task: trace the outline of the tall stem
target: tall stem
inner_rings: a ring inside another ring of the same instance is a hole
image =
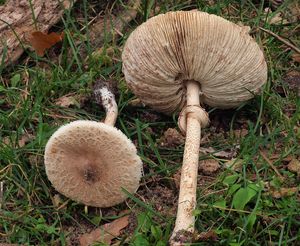
[[[111,92],[110,88],[106,84],[106,82],[101,81],[97,81],[97,82],[94,87],[94,94],[97,102],[103,106],[106,112],[106,116],[104,122],[104,123],[108,125],[113,126],[115,125],[118,113],[118,108],[117,103],[116,103],[114,94]]]
[[[180,242],[190,239],[182,238],[187,236],[186,232],[193,233],[194,229],[195,218],[193,214],[196,204],[196,195],[199,153],[201,133],[201,122],[208,122],[208,118],[206,113],[198,113],[204,111],[200,106],[199,93],[200,91],[199,84],[194,81],[187,81],[187,97],[186,108],[194,108],[199,110],[188,110],[186,117],[186,138],[181,175],[179,196],[178,203],[177,216],[173,233],[169,243],[172,245],[180,245]],[[204,120],[200,117],[206,118]]]

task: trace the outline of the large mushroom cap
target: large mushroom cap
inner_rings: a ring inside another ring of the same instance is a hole
[[[247,32],[247,28],[239,26],[220,17],[197,11],[179,11],[159,15],[150,19],[138,27],[129,37],[125,45],[122,56],[125,78],[129,86],[138,97],[146,104],[162,112],[171,113],[184,107],[186,90],[184,80],[194,80],[199,82],[202,92],[201,101],[213,107],[226,108],[234,107],[251,98],[267,80],[267,67],[263,53],[257,44]]]
[[[90,206],[101,207],[107,207],[115,205],[122,202],[126,199],[126,195],[121,190],[122,187],[132,193],[137,190],[141,176],[142,164],[134,145],[122,132],[111,126],[105,124],[92,121],[86,121],[80,120],[68,124],[58,129],[51,137],[46,146],[45,153],[45,164],[47,176],[57,191],[72,199]]]

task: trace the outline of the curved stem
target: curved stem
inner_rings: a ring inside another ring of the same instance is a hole
[[[118,108],[117,104],[115,100],[115,96],[114,95],[106,84],[102,82],[98,82],[94,87],[94,94],[97,102],[103,106],[106,112],[106,116],[104,122],[104,123],[108,125],[113,126],[115,125],[118,113]]]
[[[173,233],[170,240],[170,245],[182,245],[182,241],[189,240],[191,239],[187,238],[187,232],[191,234],[194,232],[194,228],[195,218],[193,214],[196,204],[196,195],[199,153],[201,133],[201,125],[198,114],[197,116],[195,112],[188,112],[186,116],[186,138],[181,175],[179,196],[178,203],[177,216]],[[186,107],[196,107],[200,108],[200,102],[199,95],[200,91],[199,84],[193,81],[187,81],[187,103]]]

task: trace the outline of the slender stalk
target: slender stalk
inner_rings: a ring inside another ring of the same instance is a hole
[[[183,241],[190,241],[188,234],[191,236],[194,231],[195,218],[193,214],[196,204],[196,195],[199,153],[201,133],[201,125],[205,126],[208,122],[208,117],[204,110],[200,106],[199,94],[200,92],[199,84],[193,81],[187,81],[187,99],[186,108],[190,110],[186,110],[186,138],[181,175],[179,196],[178,203],[177,216],[173,233],[170,240],[170,245],[182,245]]]
[[[117,104],[115,100],[115,96],[114,95],[110,89],[106,84],[106,82],[102,81],[97,81],[97,82],[94,86],[94,94],[97,102],[103,106],[106,112],[106,116],[104,122],[104,123],[108,125],[113,126],[115,125],[118,113],[118,108]]]

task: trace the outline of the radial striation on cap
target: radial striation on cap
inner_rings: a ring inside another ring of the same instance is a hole
[[[162,112],[169,113],[182,109],[186,101],[186,95],[185,80],[195,80],[200,84],[201,94],[201,102],[214,107],[225,108],[236,107],[253,96],[267,80],[267,67],[263,53],[258,45],[247,32],[247,28],[239,26],[220,17],[197,11],[178,11],[159,15],[148,20],[131,33],[125,45],[122,55],[124,76],[131,90],[146,104]]]
[[[51,137],[46,146],[45,153],[45,164],[47,176],[56,190],[68,197],[74,200],[91,206],[100,207],[109,207],[115,205],[124,201],[127,197],[122,191],[122,187],[131,193],[137,192],[142,174],[142,163],[138,155],[134,145],[120,130],[102,123],[80,120],[68,124],[58,129]]]

